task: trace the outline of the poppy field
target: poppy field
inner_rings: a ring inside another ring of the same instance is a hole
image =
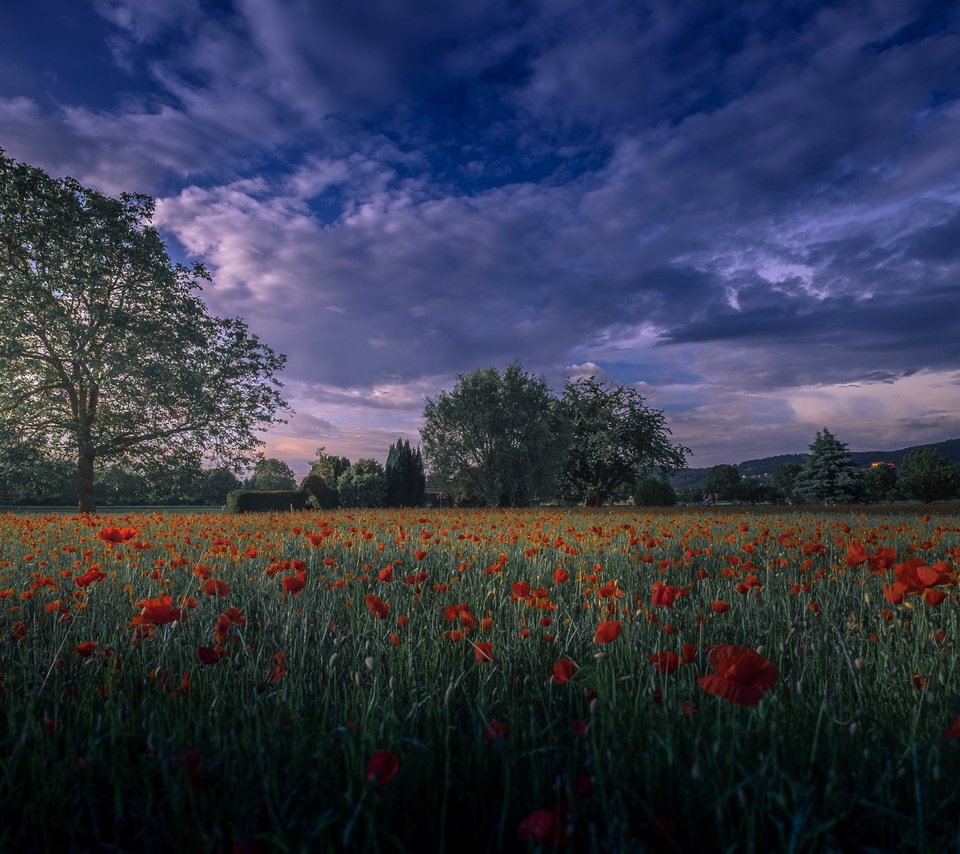
[[[594,510],[380,510],[251,515],[0,516],[0,850],[423,851],[945,850],[960,847],[960,671],[957,652],[960,639],[960,517],[955,513],[774,512]]]

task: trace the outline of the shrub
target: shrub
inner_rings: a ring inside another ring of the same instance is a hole
[[[283,490],[263,491],[242,489],[232,491],[227,495],[226,508],[226,513],[261,512],[301,510],[307,509],[307,503],[310,493],[304,490]]]
[[[322,509],[332,509],[338,506],[339,500],[339,495],[337,489],[329,485],[324,478],[317,474],[309,474],[301,481],[300,490],[310,493],[316,500],[318,507]]]
[[[634,492],[634,501],[637,506],[674,506],[677,501],[677,496],[673,487],[667,482],[654,477],[645,477],[638,482]]]
[[[384,507],[387,499],[387,479],[383,466],[377,461],[370,459],[361,459],[349,467],[338,479],[338,488],[341,504],[347,507]]]

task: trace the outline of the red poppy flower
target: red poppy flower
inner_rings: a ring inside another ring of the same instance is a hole
[[[229,587],[223,580],[212,578],[205,581],[201,588],[203,593],[210,596],[225,597],[229,595]]]
[[[577,666],[570,658],[562,658],[554,663],[552,670],[551,682],[560,685],[568,683],[578,670]]]
[[[953,739],[960,739],[960,714],[955,719],[950,727],[946,730],[941,731],[941,735],[946,738]]]
[[[74,647],[72,651],[82,658],[86,658],[92,655],[98,645],[98,642],[88,641],[79,644]]]
[[[476,663],[489,663],[494,661],[491,642],[478,642],[473,644],[473,649]]]
[[[99,532],[98,537],[107,543],[123,543],[133,539],[137,533],[136,529],[130,527],[118,528],[114,526],[109,526]]]
[[[698,651],[698,645],[690,643],[683,643],[681,646],[681,656],[683,664],[688,664],[692,662],[696,656]]]
[[[283,576],[282,585],[283,592],[294,595],[298,595],[305,587],[305,578],[299,575],[294,576]]]
[[[673,673],[679,668],[681,663],[680,656],[674,652],[659,652],[650,656],[650,661],[657,672],[663,674],[669,674]]]
[[[711,602],[711,610],[716,614],[722,614],[727,612],[731,609],[729,603],[723,600],[715,600]]]
[[[373,617],[378,620],[384,619],[387,615],[389,611],[389,604],[381,599],[380,597],[374,594],[369,594],[364,597],[365,604]]]
[[[726,644],[713,647],[707,660],[714,673],[698,679],[698,685],[708,693],[737,704],[747,706],[757,705],[764,693],[773,690],[778,678],[778,671],[775,665],[765,659],[754,650],[744,646]]]
[[[492,742],[498,740],[502,740],[509,736],[510,728],[508,724],[502,721],[496,720],[491,720],[487,726],[483,729],[483,736],[487,742]]]
[[[139,617],[134,619],[134,623],[156,625],[172,623],[181,619],[181,609],[173,607],[171,595],[162,597],[141,599],[138,603],[143,609]]]
[[[618,638],[622,630],[622,625],[620,620],[614,620],[610,621],[602,621],[595,632],[594,643],[603,644],[610,643]]]
[[[215,647],[201,646],[197,648],[197,656],[201,663],[208,665],[216,664],[228,653],[221,647]]]
[[[106,578],[106,574],[97,568],[95,567],[84,574],[76,577],[74,579],[75,584],[80,587],[86,587],[94,583],[100,582]]]
[[[375,782],[378,786],[382,786],[392,780],[397,773],[400,765],[399,758],[389,750],[381,749],[376,751],[371,759],[367,769],[366,779],[371,782]]]
[[[536,809],[520,822],[517,833],[518,837],[524,841],[531,840],[556,847],[563,845],[566,841],[566,829],[565,822],[555,811],[544,809]]]

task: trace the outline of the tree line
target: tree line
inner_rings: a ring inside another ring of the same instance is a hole
[[[712,466],[702,484],[681,491],[681,498],[694,502],[706,499],[744,503],[778,502],[793,503],[878,503],[905,500],[916,500],[926,503],[960,497],[960,467],[930,448],[916,448],[907,453],[899,467],[880,461],[868,468],[857,465],[848,454],[848,447],[825,427],[815,435],[805,463],[785,463],[778,467],[768,482],[758,478],[742,477],[735,466],[727,464]]]

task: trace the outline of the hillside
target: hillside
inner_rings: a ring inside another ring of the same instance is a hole
[[[949,460],[960,464],[960,437],[937,443],[884,451],[857,451],[848,453],[852,460],[865,468],[875,461],[890,461],[899,466],[908,452],[920,448],[930,448]],[[780,466],[786,463],[804,463],[807,454],[783,454],[764,458],[747,460],[735,465],[742,476],[764,479],[770,478]],[[695,487],[707,477],[710,468],[690,468],[678,473],[669,480],[675,488]]]

